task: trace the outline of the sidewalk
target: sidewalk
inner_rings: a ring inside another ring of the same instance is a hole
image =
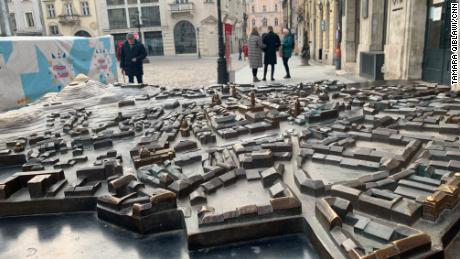
[[[292,79],[283,79],[285,72],[282,59],[278,58],[277,64],[275,67],[275,82],[286,84],[292,83],[293,84],[303,82],[310,82],[322,80],[337,80],[343,83],[350,83],[368,81],[353,74],[344,73],[337,74],[334,66],[321,64],[314,62],[310,62],[310,66],[302,66],[298,56],[293,56],[289,61],[291,75]],[[236,83],[253,83],[252,72],[248,65],[235,72]],[[267,82],[261,82],[256,85],[270,83],[270,65],[269,67],[267,77]],[[258,75],[259,80],[263,78],[263,68],[259,68]]]
[[[178,87],[183,88],[201,88],[216,83],[217,79],[217,57],[203,57],[200,59],[195,55],[180,55],[178,56],[169,56],[149,57],[150,63],[144,64],[144,82],[151,84],[163,86],[170,88],[174,88]],[[234,70],[239,70],[244,67],[247,66],[248,62],[238,61],[238,54],[232,54],[232,66]],[[123,77],[119,68],[119,81],[123,83]]]
[[[144,82],[157,85],[164,86],[168,88],[200,88],[217,83],[217,57],[203,57],[199,60],[197,56],[189,55],[183,56],[173,56],[149,57],[150,63],[144,65]],[[285,75],[284,67],[281,59],[278,59],[278,63],[275,68],[275,82],[284,84],[304,82],[310,82],[329,79],[330,80],[337,80],[343,83],[349,83],[367,81],[355,75],[341,72],[338,75],[334,66],[311,62],[311,66],[302,66],[299,57],[295,56],[289,60],[292,79],[282,79]],[[235,73],[235,79],[236,83],[252,83],[252,73],[249,67],[248,61],[238,61],[238,54],[232,54],[232,68]],[[260,68],[258,74],[260,80],[263,76],[263,68]],[[119,80],[123,83],[123,77],[119,71]],[[261,86],[268,82],[260,82]],[[268,73],[270,75],[270,67]]]

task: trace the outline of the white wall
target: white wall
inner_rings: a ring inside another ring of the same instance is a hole
[[[10,14],[13,13],[15,14],[17,31],[15,33],[16,35],[33,34],[43,34],[43,28],[40,10],[40,5],[39,0],[7,0]],[[33,15],[34,23],[34,27],[28,27],[26,20],[26,13],[31,12]]]

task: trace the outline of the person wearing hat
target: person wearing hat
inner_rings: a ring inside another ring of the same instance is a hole
[[[134,77],[136,77],[138,83],[143,83],[143,61],[147,55],[146,50],[143,44],[136,40],[132,33],[128,33],[126,39],[127,39],[121,48],[120,61],[120,66],[123,73],[127,75],[130,83],[134,83]]]

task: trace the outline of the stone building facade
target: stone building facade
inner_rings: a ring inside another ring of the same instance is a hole
[[[99,10],[96,9],[96,4],[100,0],[41,0],[41,5],[46,35],[51,36],[76,36],[93,37],[102,35],[98,25],[98,21],[97,19]]]
[[[9,13],[10,24],[14,35],[21,36],[39,36],[43,35],[43,24],[39,0],[7,0],[8,7]]]
[[[141,41],[146,45],[149,56],[193,55],[212,56],[218,56],[217,9],[216,0],[101,0],[97,2],[100,13],[98,19],[103,33],[113,35],[116,42],[124,40],[127,33],[136,31],[140,36]],[[243,37],[244,2],[240,0],[221,0],[223,24],[227,29],[231,28],[232,33],[230,37],[232,50],[234,52],[238,50],[238,44]]]
[[[297,34],[298,20],[297,12],[298,8],[299,0],[283,0],[283,23],[285,28],[289,28],[293,34]]]
[[[301,49],[304,45],[308,43],[310,48],[310,57],[315,60],[330,65],[334,64],[335,60],[335,51],[337,43],[336,38],[337,24],[337,14],[340,0],[298,0],[297,7],[293,12],[295,12],[297,17],[297,45]]]
[[[283,0],[247,0],[246,4],[247,8],[246,12],[248,16],[248,35],[250,34],[253,28],[258,28],[259,33],[263,33],[267,32],[267,26],[273,26],[275,33],[281,34],[282,30],[285,27],[284,22],[285,18],[283,10]]]
[[[450,23],[450,3],[454,0],[430,0],[426,1],[414,0],[298,0],[298,6],[296,11],[298,15],[298,45],[308,43],[312,59],[331,65],[335,64],[336,58],[335,50],[338,44],[338,36],[342,35],[340,44],[342,69],[357,74],[368,76],[372,74],[371,78],[375,79],[380,74],[382,79],[419,79],[447,84],[450,72],[448,65],[450,55],[448,38]],[[341,21],[341,31],[338,30]]]
[[[4,37],[7,36],[11,36],[12,34],[12,32],[10,24],[9,14],[7,2],[3,1],[0,1],[0,36]]]

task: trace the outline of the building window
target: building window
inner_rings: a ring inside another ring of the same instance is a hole
[[[106,0],[108,6],[120,5],[124,5],[125,4],[125,0]]]
[[[160,31],[154,31],[152,32],[146,32],[144,33],[145,41],[145,47],[147,48],[147,52],[149,56],[162,56],[164,55],[163,44],[162,32]]]
[[[54,4],[48,4],[47,6],[48,18],[51,18],[52,19],[56,17],[55,8]]]
[[[256,7],[252,6],[252,13],[255,13],[255,8]]]
[[[256,20],[254,19],[252,19],[252,26],[255,27],[256,25]]]
[[[136,28],[138,25],[138,21],[142,24],[142,21],[139,21],[139,19],[142,17],[139,17],[139,12],[137,7],[132,7],[128,8],[128,9],[130,25],[131,28]]]
[[[197,53],[197,47],[196,34],[195,27],[188,21],[184,20],[177,23],[174,28],[174,39],[176,54],[180,54]]]
[[[90,10],[89,5],[87,1],[82,1],[84,2],[81,2],[82,15],[85,16],[90,16]]]
[[[10,16],[11,25],[13,30],[13,31],[17,31],[17,25],[16,20],[15,13],[11,13]]]
[[[275,4],[275,11],[278,11],[278,6],[279,5]]]
[[[127,28],[126,16],[126,12],[124,8],[120,8],[118,9],[108,9],[108,13],[110,29],[123,29]]]
[[[65,8],[66,15],[71,16],[73,15],[73,10],[72,3],[68,2],[67,4],[66,2],[64,6]]]
[[[25,12],[27,26],[29,27],[33,27],[35,26],[34,24],[34,20],[32,12],[27,12],[26,14]]]
[[[143,26],[149,27],[150,26],[161,26],[160,11],[160,7],[158,6],[149,6],[145,7],[141,7],[142,22]]]
[[[50,25],[49,27],[49,31],[51,35],[59,35],[59,29],[58,25]]]
[[[267,12],[265,11],[267,10],[265,4],[263,7],[263,12]]]
[[[263,26],[265,26],[266,27],[268,23],[267,18],[263,18]]]
[[[274,23],[275,26],[278,26],[279,24],[278,18],[275,18]]]

